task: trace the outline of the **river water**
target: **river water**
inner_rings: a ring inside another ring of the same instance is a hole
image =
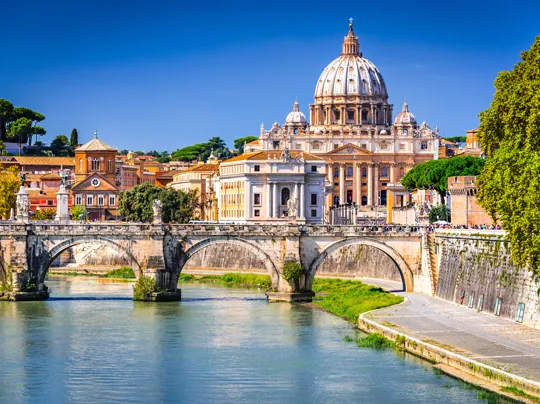
[[[74,277],[53,277],[47,282],[53,293],[50,300],[43,302],[0,302],[0,403],[296,403],[460,403],[483,402],[476,389],[436,372],[429,364],[416,358],[389,350],[361,349],[343,340],[346,335],[356,335],[351,325],[342,319],[322,311],[298,305],[267,303],[263,291],[227,288],[203,284],[183,284],[183,302],[167,303],[148,303],[132,302],[132,284],[98,278]]]

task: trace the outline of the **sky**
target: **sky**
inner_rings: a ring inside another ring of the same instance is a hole
[[[540,31],[540,2],[531,0],[378,1],[326,2],[312,1],[190,1],[55,1],[30,0],[23,2],[3,1],[0,8],[3,39],[0,54],[0,97],[44,114],[47,134],[42,140],[49,143],[59,134],[68,135],[77,127],[81,144],[90,140],[96,128],[102,140],[119,149],[172,151],[190,144],[203,142],[214,136],[221,136],[231,148],[234,139],[251,135],[258,136],[261,122],[268,127],[275,121],[283,123],[296,98],[307,117],[317,81],[325,66],[338,56],[352,16],[363,56],[375,64],[384,77],[396,116],[405,98],[418,121],[439,127],[442,137],[459,136],[478,125],[478,113],[489,107],[494,92],[493,81],[500,70],[510,70],[519,59],[520,52],[529,48]]]

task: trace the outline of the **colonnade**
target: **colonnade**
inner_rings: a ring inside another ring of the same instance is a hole
[[[379,162],[381,163],[365,162],[340,162],[338,163],[327,163],[327,169],[328,179],[333,183],[338,182],[338,193],[340,204],[347,204],[347,190],[352,190],[352,202],[358,205],[363,206],[371,207],[380,205],[380,192],[382,182],[391,183],[395,183],[415,165],[411,163]],[[334,193],[328,196],[328,206],[334,205],[333,201]],[[367,204],[363,205],[361,201],[365,197]],[[339,171],[337,177],[334,173],[337,168]],[[347,170],[352,167],[352,172]]]
[[[286,206],[281,204],[281,192],[284,188],[288,188],[290,193],[290,198],[296,198],[297,202],[297,216],[300,218],[305,218],[305,182],[282,183],[272,182],[271,181],[266,184],[267,190],[266,189],[267,199],[267,216],[270,218],[277,218],[282,217],[279,210],[281,206]]]

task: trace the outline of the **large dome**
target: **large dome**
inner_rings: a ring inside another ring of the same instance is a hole
[[[386,86],[383,77],[375,65],[370,61],[364,58],[359,50],[358,38],[354,34],[352,24],[350,24],[349,33],[344,39],[343,50],[340,56],[330,63],[323,71],[317,83],[315,91],[315,97],[335,96],[342,95],[373,96],[380,96],[384,98],[388,97]]]

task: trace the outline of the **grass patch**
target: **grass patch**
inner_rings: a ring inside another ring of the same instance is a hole
[[[125,266],[108,272],[102,277],[111,278],[112,278],[135,279],[136,277],[134,272],[132,268],[127,266]]]
[[[516,387],[512,386],[506,386],[501,388],[502,391],[513,394],[517,396],[522,397],[534,402],[539,402],[540,404],[540,397],[531,395]]]
[[[312,303],[332,313],[345,318],[354,323],[356,323],[360,314],[373,310],[390,306],[404,301],[403,297],[391,294],[378,287],[370,286],[358,281],[335,279],[326,279],[316,278],[313,283],[313,291],[323,298]]]
[[[395,349],[396,345],[392,341],[388,339],[380,333],[373,333],[360,338],[356,338],[349,336],[345,336],[344,339],[345,342],[355,342],[359,348],[363,348],[382,349],[387,348],[391,348]]]
[[[219,283],[225,286],[234,287],[261,288],[268,289],[273,285],[270,276],[266,275],[230,273],[227,273],[222,275],[208,275],[196,276],[188,274],[181,274],[179,278],[179,282],[183,282],[196,281],[204,283]]]

